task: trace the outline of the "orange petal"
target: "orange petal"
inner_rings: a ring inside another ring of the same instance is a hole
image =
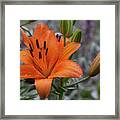
[[[49,77],[49,78],[60,77],[74,78],[78,78],[82,76],[83,74],[83,72],[80,66],[78,66],[80,65],[70,60],[66,60],[56,65],[51,74]]]
[[[41,36],[41,38],[39,34],[38,40],[39,44],[41,47],[41,52],[42,58],[41,59],[43,60],[43,64],[45,64],[45,68],[47,68],[47,70],[50,70],[54,65],[57,60],[59,55],[59,51],[57,39],[55,36],[55,35],[54,31],[49,29],[50,30],[45,31]],[[46,43],[45,47],[44,49],[44,45]]]
[[[23,63],[28,64],[32,64],[32,59],[31,59],[29,50],[23,50],[21,51],[20,52],[20,59]]]
[[[30,78],[45,78],[44,75],[39,72],[31,65],[20,65],[20,78],[25,78],[23,79]]]
[[[39,36],[40,36],[49,29],[47,25],[43,23],[40,23],[39,25],[38,23],[35,29],[34,36],[35,38],[39,38]]]
[[[62,36],[59,42],[64,48],[64,40],[63,36]],[[67,38],[66,36],[66,45],[70,43],[70,38]]]
[[[34,37],[33,35],[35,44],[36,44],[36,41],[38,45],[39,43],[39,47],[37,47],[37,44],[36,46],[36,48],[35,48],[33,53],[36,58],[38,58],[38,60],[41,66],[42,63],[42,65],[43,71],[45,75],[48,75],[52,68],[56,62],[58,58],[58,46],[57,39],[56,39],[54,31],[48,28],[49,27],[45,24],[41,24],[43,23],[39,24],[38,24],[35,30],[34,35]],[[41,54],[41,58],[39,58],[39,54]]]
[[[30,47],[29,44],[31,44],[31,40],[30,42],[28,35],[27,37],[26,33],[21,29],[20,28],[23,39],[25,45],[29,48]]]
[[[58,39],[58,43],[61,48],[65,47],[64,46],[64,40],[63,35],[59,41]],[[70,39],[68,38],[66,38],[66,45],[70,43]]]
[[[29,51],[30,50],[23,50],[21,51],[20,52],[20,59],[22,63],[23,61],[23,63],[31,65],[35,67],[39,72],[43,73],[44,65],[43,67],[44,64],[40,61],[38,60],[40,59],[36,58],[35,54],[34,56],[34,51],[33,53],[34,57],[32,57]]]
[[[31,43],[32,48],[35,49],[36,49],[36,38],[34,36],[30,36],[29,39]]]
[[[59,61],[63,60],[67,60],[80,46],[80,44],[75,42],[70,42],[72,43],[68,43],[65,47],[62,53],[61,53]]]
[[[53,31],[49,31],[51,32],[48,32],[48,38],[45,39],[47,39],[47,43],[48,51],[47,57],[48,69],[52,69],[52,68],[56,62],[58,58],[59,54],[59,51],[57,39],[56,40],[55,33]]]
[[[35,85],[38,93],[41,98],[47,98],[49,94],[51,89],[52,79],[35,79]]]
[[[59,55],[60,56],[61,56],[64,50],[64,38],[62,36],[60,40],[57,40],[58,42]],[[69,38],[66,38],[66,45],[70,43],[70,42]]]

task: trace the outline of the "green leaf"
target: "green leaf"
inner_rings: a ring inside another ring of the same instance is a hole
[[[80,29],[77,29],[73,34],[70,39],[72,43],[73,42],[80,42],[81,40],[81,33]]]
[[[62,92],[66,92],[67,90],[64,88],[60,86],[59,87],[61,91],[62,89]]]

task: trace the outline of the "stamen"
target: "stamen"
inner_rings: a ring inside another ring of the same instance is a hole
[[[38,39],[37,41],[36,39],[36,44],[37,48],[40,48],[39,45]]]
[[[46,41],[44,41],[44,49],[46,49]]]
[[[47,55],[48,51],[48,49],[47,47],[45,55]]]
[[[33,51],[31,44],[29,44],[30,50]]]
[[[32,51],[30,49],[30,53],[32,57],[34,57]]]
[[[56,38],[58,39],[58,42],[60,42],[61,36],[62,35],[56,34]]]
[[[56,36],[57,40],[58,38],[58,33]]]
[[[39,59],[43,58],[42,57],[41,52],[39,52]]]
[[[58,40],[60,43],[61,36],[60,37],[59,35]]]

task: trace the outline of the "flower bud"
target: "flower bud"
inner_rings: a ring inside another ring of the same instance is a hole
[[[60,31],[64,36],[69,37],[72,35],[73,28],[74,20],[60,20]]]
[[[97,54],[97,55],[92,62],[92,63],[89,70],[89,76],[92,77],[96,75],[100,72],[100,53]]]
[[[73,42],[80,42],[81,40],[81,33],[80,29],[77,29],[73,34],[70,39],[72,43]]]

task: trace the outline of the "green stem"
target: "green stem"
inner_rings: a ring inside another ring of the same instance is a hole
[[[60,82],[60,86],[58,88],[52,81],[52,86],[54,87],[55,91],[50,92],[54,94],[55,94],[59,97],[56,99],[60,99],[58,100],[62,99],[62,93],[61,89],[62,79]],[[63,87],[63,89],[64,89],[64,88]]]
[[[79,81],[70,85],[66,86],[64,86],[64,88],[71,87],[80,83],[89,79],[90,77],[91,76],[87,76],[85,77]]]
[[[64,92],[68,91],[64,88],[60,86],[59,88]]]
[[[56,91],[51,91],[51,93],[58,95],[60,95],[60,93]]]
[[[66,46],[66,35],[64,35],[64,46]]]
[[[52,85],[56,91],[58,91],[56,85],[55,86],[53,82],[52,81]]]
[[[60,89],[63,85],[63,79],[60,80],[59,92],[60,90],[59,100],[62,100],[63,98],[63,91]]]

